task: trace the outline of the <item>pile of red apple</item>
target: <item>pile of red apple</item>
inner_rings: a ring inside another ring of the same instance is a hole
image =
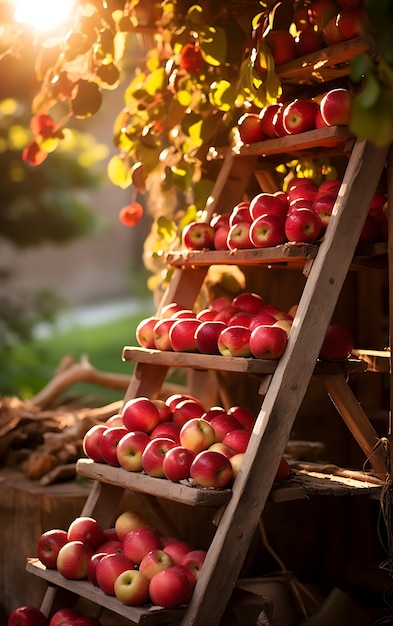
[[[265,248],[289,243],[315,243],[323,237],[330,220],[341,185],[340,179],[327,179],[318,186],[312,179],[304,177],[294,177],[288,184],[286,191],[278,191],[274,193],[261,192],[249,201],[243,201],[234,206],[230,213],[213,216],[209,222],[200,221],[189,224],[183,231],[183,245],[190,250],[213,249],[218,250],[227,250]],[[374,243],[387,240],[387,196],[379,191],[374,194],[359,240],[360,243]]]
[[[41,610],[34,606],[28,605],[18,606],[9,616],[7,626],[102,626],[101,621],[94,617],[86,615],[74,608],[67,607],[56,610],[49,619]],[[55,530],[48,533],[53,533],[53,540],[59,531]]]
[[[163,307],[159,315],[146,318],[139,323],[136,330],[136,339],[141,347],[166,351],[187,352],[238,357],[252,357],[277,360],[281,357],[286,347],[292,320],[292,315],[271,304],[267,304],[260,295],[252,292],[244,292],[232,298],[220,297],[213,300],[206,309],[196,313],[192,310],[183,308],[180,304],[172,303]]]
[[[198,549],[186,542],[174,537],[163,537],[136,511],[125,511],[117,517],[113,528],[105,529],[93,517],[81,516],[73,520],[67,530],[57,528],[44,532],[38,540],[36,549],[38,558],[49,569],[55,569],[65,578],[71,580],[87,580],[107,595],[114,596],[126,606],[138,606],[150,603],[169,609],[189,602],[207,551]],[[73,609],[62,609],[63,614],[68,611],[67,621],[51,621],[50,626],[70,625],[79,626],[99,626],[99,621],[71,621]],[[47,622],[36,621],[33,626],[47,626]],[[82,617],[86,620],[95,618]],[[22,622],[14,622],[13,626]]]

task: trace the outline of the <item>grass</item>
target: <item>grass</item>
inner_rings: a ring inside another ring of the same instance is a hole
[[[86,354],[92,366],[101,371],[125,374],[131,374],[133,369],[132,364],[123,362],[121,358],[122,349],[126,345],[136,345],[135,334],[136,327],[140,320],[152,313],[146,305],[146,311],[141,311],[121,319],[88,327],[75,326],[63,332],[56,332],[48,338],[36,339],[27,345],[21,345],[15,346],[8,361],[8,366],[0,374],[0,395],[17,395],[26,400],[42,389],[53,376],[61,360],[67,355],[73,355],[76,362],[80,361],[81,356]],[[122,398],[122,392],[109,390],[84,383],[78,383],[71,387],[67,395],[82,395],[92,398],[92,403],[101,405]]]

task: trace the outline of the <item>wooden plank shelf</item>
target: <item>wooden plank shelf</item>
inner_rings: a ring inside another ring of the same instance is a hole
[[[192,506],[221,506],[230,500],[232,493],[230,489],[225,489],[221,490],[201,488],[188,481],[182,481],[182,483],[174,483],[166,479],[155,478],[139,472],[129,472],[121,468],[93,462],[92,460],[83,458],[78,460],[76,469],[78,474],[87,478],[109,484],[126,489],[135,491],[178,502]]]
[[[390,349],[382,350],[360,349],[353,350],[353,355],[367,363],[367,372],[383,372],[388,373],[390,369],[390,363],[391,353]]]
[[[222,370],[248,374],[263,375],[275,373],[278,361],[241,357],[227,357],[220,355],[208,355],[197,353],[189,353],[169,351],[162,351],[143,348],[126,346],[123,350],[122,357],[124,361],[147,363],[161,366],[190,368],[198,370]],[[345,374],[367,371],[367,364],[360,359],[350,359],[341,361],[316,361],[314,374]]]
[[[319,50],[310,54],[281,65],[277,67],[277,73],[283,83],[297,85],[307,85],[318,84],[322,82],[327,82],[341,78],[349,74],[349,61],[359,53],[368,49],[369,45],[362,38],[358,37]]]
[[[66,579],[57,570],[47,569],[37,558],[32,558],[27,560],[26,571],[37,576],[46,581],[51,585],[64,589],[76,595],[84,598],[119,615],[128,619],[134,624],[144,624],[149,625],[177,623],[185,613],[183,608],[168,610],[152,605],[147,605],[134,607],[130,607],[123,604],[115,597],[107,595],[98,587],[85,580],[78,581]]]

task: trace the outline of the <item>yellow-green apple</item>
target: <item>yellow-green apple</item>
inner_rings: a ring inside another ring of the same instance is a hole
[[[190,569],[196,581],[198,578],[202,567],[207,555],[207,551],[202,549],[194,549],[187,553],[180,561],[179,565],[186,568]]]
[[[153,430],[150,436],[152,439],[160,437],[165,437],[171,439],[176,443],[180,443],[179,433],[180,435],[180,426],[172,421],[165,422],[160,422]]]
[[[105,538],[103,530],[101,526],[97,520],[88,516],[79,516],[71,522],[68,528],[67,535],[68,541],[81,541],[87,544],[94,550],[101,544],[104,542]]]
[[[117,458],[120,466],[127,471],[136,472],[142,471],[142,454],[150,440],[150,436],[146,433],[142,431],[128,431],[120,440],[116,449]]]
[[[44,613],[39,609],[33,606],[28,605],[24,605],[16,608],[11,612],[8,618],[8,626],[48,626],[48,619]]]
[[[175,565],[179,564],[183,557],[191,551],[193,550],[193,546],[185,541],[179,540],[175,540],[167,544],[163,549],[171,558]]]
[[[274,324],[274,326],[281,328],[286,332],[287,336],[289,336],[293,323],[293,319],[278,319]]]
[[[155,349],[154,336],[154,327],[157,322],[160,318],[156,316],[151,316],[147,318],[140,321],[136,328],[136,339],[140,346],[149,349]]]
[[[97,584],[104,593],[111,596],[115,595],[114,585],[117,578],[121,573],[134,568],[134,562],[124,554],[118,554],[109,554],[105,556],[97,562],[95,572]]]
[[[278,103],[276,103],[265,107],[261,112],[260,115],[262,122],[262,126],[264,134],[268,138],[275,138],[276,134],[273,123],[273,120],[276,114],[282,105]]]
[[[380,224],[379,220],[376,216],[369,213],[366,217],[365,221],[362,228],[359,238],[359,243],[365,244],[369,244],[377,242],[379,238],[380,230]]]
[[[252,314],[248,313],[245,311],[239,311],[232,316],[227,323],[227,326],[239,325],[242,326],[250,327],[253,318]]]
[[[189,224],[183,229],[182,236],[183,243],[186,248],[190,250],[200,250],[213,248],[214,238],[214,228],[209,222],[194,222]]]
[[[260,216],[253,221],[250,227],[250,238],[254,247],[259,248],[274,247],[286,241],[285,231],[284,229],[285,219],[279,215],[271,214],[266,214]]]
[[[230,457],[231,467],[232,465],[233,479],[237,477],[245,455],[245,452],[239,452],[235,454],[234,454]]]
[[[203,322],[206,321],[213,321],[215,317],[216,313],[213,309],[207,308],[200,310],[196,315],[197,319],[198,319]]]
[[[176,321],[176,319],[171,317],[166,319],[166,317],[161,319],[155,324],[154,329],[154,341],[155,349],[163,351],[168,351],[172,350],[171,343],[169,337],[169,332],[171,328]]]
[[[130,431],[138,430],[149,434],[159,422],[160,418],[158,409],[154,402],[148,398],[141,396],[132,399],[126,402],[122,410],[122,414],[124,426]]]
[[[101,440],[103,433],[107,430],[107,426],[103,424],[96,424],[89,429],[85,434],[82,441],[82,445],[84,454],[89,458],[96,462],[103,462],[104,460],[101,451]]]
[[[269,214],[269,215],[274,214],[283,218],[287,215],[288,202],[280,196],[265,192],[262,192],[253,197],[250,203],[250,207],[249,209],[252,220],[254,220],[262,215]]]
[[[320,218],[324,229],[326,229],[329,223],[336,200],[336,194],[318,193],[314,200],[312,205],[312,209]]]
[[[174,323],[169,332],[169,339],[173,350],[177,352],[196,352],[197,350],[195,339],[195,333],[201,322],[195,318],[185,318],[183,319],[179,319]]]
[[[327,22],[332,18],[337,15],[338,11],[338,7],[333,0],[313,0],[308,7],[308,18],[310,23],[318,27],[318,29],[322,29]]]
[[[52,529],[42,533],[37,542],[36,549],[37,556],[44,565],[49,569],[56,569],[57,558],[60,548],[68,542],[68,538],[67,531],[63,529]]]
[[[346,40],[354,38],[360,35],[370,28],[370,22],[368,14],[364,7],[358,6],[344,7],[337,16],[336,21],[337,27],[342,39]]]
[[[242,427],[234,415],[228,415],[227,413],[223,413],[212,418],[210,423],[214,430],[215,434],[215,442],[221,442],[226,434],[232,430],[240,429]]]
[[[294,40],[295,44],[296,56],[299,57],[310,54],[315,51],[319,50],[323,47],[324,43],[321,36],[320,31],[316,31],[310,24],[308,27],[303,29],[298,32]]]
[[[332,46],[337,44],[341,42],[343,38],[342,37],[337,24],[337,17],[333,16],[327,21],[322,30],[322,36],[324,43],[328,46]]]
[[[319,106],[316,101],[309,99],[295,99],[285,107],[283,114],[283,124],[285,129],[288,134],[296,134],[305,132],[315,128],[315,119]]]
[[[203,354],[218,354],[219,352],[217,342],[218,336],[226,325],[223,321],[215,320],[203,321],[195,331],[195,344],[198,351]]]
[[[290,61],[294,59],[296,55],[295,46],[293,37],[288,30],[280,29],[270,30],[267,35],[262,38],[262,43],[267,45],[270,48],[274,62],[276,66]]]
[[[287,216],[285,223],[285,233],[288,241],[300,243],[311,243],[316,242],[322,231],[322,222],[320,218],[313,210],[305,208],[300,209],[296,209]]]
[[[149,593],[152,603],[158,606],[162,606],[165,609],[172,609],[183,604],[188,603],[191,597],[193,589],[189,578],[184,570],[179,566],[174,565],[158,573],[151,579],[149,587]]]
[[[77,618],[81,617],[82,613],[78,610],[70,607],[64,607],[57,610],[51,617],[49,621],[49,626],[61,626],[62,624],[71,622]]]
[[[191,419],[196,418],[200,418],[206,410],[200,401],[192,398],[188,398],[183,400],[177,404],[173,410],[173,422],[181,428],[185,423]]]
[[[115,528],[118,538],[122,541],[128,533],[135,529],[140,528],[147,527],[148,523],[146,519],[141,515],[137,512],[132,510],[126,510],[117,517],[115,521]]]
[[[124,554],[135,564],[139,565],[142,560],[150,551],[160,549],[161,547],[161,542],[158,533],[153,529],[149,527],[145,527],[141,528],[138,528],[131,531],[124,537],[123,542]]]
[[[159,548],[151,551],[146,554],[140,563],[139,567],[139,571],[149,582],[153,576],[159,572],[175,564],[169,554],[162,549]]]
[[[180,445],[192,451],[196,454],[202,450],[207,449],[215,440],[215,432],[210,422],[200,418],[196,418],[189,420],[181,427],[180,434]]]
[[[190,476],[199,486],[207,488],[222,488],[228,485],[233,477],[231,464],[229,459],[222,453],[212,450],[202,450],[195,458],[190,469]]]
[[[233,405],[228,410],[228,415],[233,415],[237,420],[240,424],[242,428],[250,432],[252,431],[255,423],[256,418],[254,414],[250,410],[245,407],[237,405]]]
[[[169,450],[165,455],[163,462],[163,470],[165,477],[173,482],[179,482],[190,477],[190,467],[195,455],[193,451],[180,445],[179,445]]]
[[[253,317],[249,326],[250,330],[253,330],[256,326],[263,325],[272,325],[278,320],[273,315],[269,313],[264,310],[262,310],[259,312]]]
[[[231,458],[235,452],[233,449],[226,445],[221,441],[217,441],[208,448],[208,450],[218,452],[222,454],[228,458]]]
[[[257,358],[261,359],[276,360],[280,358],[285,350],[288,339],[286,331],[284,329],[271,325],[262,325],[257,327],[251,332],[250,341],[250,348],[253,355]]]
[[[352,352],[354,343],[352,333],[345,327],[338,324],[331,324],[327,328],[319,354],[319,358],[323,360],[343,360],[348,358]]]
[[[263,141],[265,137],[262,127],[261,120],[258,114],[254,113],[244,113],[238,120],[237,125],[241,141],[245,144],[249,144],[257,142]]]
[[[251,223],[252,219],[249,209],[250,203],[245,201],[237,204],[232,210],[229,219],[229,227],[233,226],[234,224],[242,222],[246,222]]]
[[[320,103],[320,111],[323,119],[327,126],[342,125],[347,125],[350,123],[352,107],[352,95],[350,91],[344,88],[334,88],[325,93]]]
[[[142,466],[145,473],[153,477],[162,478],[165,476],[163,470],[163,460],[168,450],[177,445],[173,440],[166,437],[158,437],[151,440],[147,445],[142,455]]]
[[[117,453],[116,449],[119,442],[122,437],[130,431],[124,426],[123,427],[119,426],[120,427],[115,427],[107,428],[105,432],[102,435],[100,442],[100,449],[102,457],[104,462],[110,465],[117,467],[120,465],[117,457]]]
[[[251,332],[248,327],[240,326],[229,326],[222,330],[218,338],[218,347],[220,352],[223,356],[240,357],[247,357],[251,356],[250,346],[249,343]]]
[[[70,541],[61,547],[58,554],[56,567],[59,573],[66,579],[79,580],[87,578],[87,569],[89,560],[95,551],[87,544],[81,541]]]
[[[243,429],[235,429],[230,431],[223,437],[222,442],[225,445],[229,447],[236,453],[245,452],[247,448],[251,435],[251,433]]]
[[[228,249],[232,250],[239,249],[248,249],[252,248],[252,245],[249,234],[250,224],[249,222],[239,222],[230,227],[228,231],[227,240],[227,245]]]
[[[117,599],[123,604],[129,606],[139,606],[145,604],[149,598],[149,581],[139,570],[129,569],[119,574],[114,585],[114,593]]]
[[[279,464],[275,477],[275,482],[282,482],[288,479],[290,475],[290,467],[288,461],[283,457],[282,457]]]

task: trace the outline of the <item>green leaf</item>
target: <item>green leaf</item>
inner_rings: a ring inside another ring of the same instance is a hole
[[[225,80],[221,80],[216,82],[212,83],[211,87],[211,91],[209,93],[209,99],[212,105],[222,111],[226,112],[232,109],[236,100],[237,96],[237,89],[229,81]]]
[[[177,235],[177,230],[176,223],[172,220],[169,219],[164,216],[159,216],[157,222],[157,231],[158,235],[168,243],[172,242],[176,239]]]
[[[203,15],[203,11],[201,6],[198,5],[194,5],[190,7],[191,8],[187,11],[186,20],[188,21],[195,25],[196,24],[200,24],[202,20]]]
[[[194,198],[196,206],[198,210],[203,210],[205,207],[208,199],[211,194],[215,184],[213,180],[203,178],[194,184]]]
[[[128,161],[122,158],[118,155],[114,155],[110,160],[108,164],[107,170],[108,176],[111,182],[115,185],[123,189],[125,189],[131,185],[131,174],[130,169],[128,165]]]
[[[202,56],[208,65],[217,66],[217,67],[225,63],[227,51],[227,41],[225,29],[218,27],[207,27],[206,29],[200,31],[200,48]]]
[[[166,83],[165,80],[165,68],[159,68],[154,71],[146,78],[145,85],[146,92],[150,95],[154,96],[158,92],[163,90]]]

